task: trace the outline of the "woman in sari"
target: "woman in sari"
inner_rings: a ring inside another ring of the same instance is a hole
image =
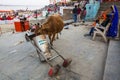
[[[113,37],[113,38],[117,36],[118,28],[119,19],[117,7],[114,5],[112,6],[111,7],[112,11],[110,15],[112,19],[111,20],[111,24],[107,32],[107,36],[109,37]]]

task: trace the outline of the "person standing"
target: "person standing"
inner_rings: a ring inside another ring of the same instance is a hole
[[[72,11],[73,15],[74,22],[77,22],[77,6],[76,4]]]
[[[118,32],[119,18],[119,13],[117,8],[116,5],[113,5],[109,8],[111,9],[111,13],[109,15],[111,18],[111,24],[107,32],[107,36],[110,37],[114,38],[118,36]]]
[[[85,23],[85,18],[87,13],[86,8],[87,7],[83,7],[83,10],[81,15],[83,23]]]
[[[80,21],[81,9],[79,4],[78,3],[77,15],[77,21],[79,22]]]
[[[25,31],[25,24],[26,18],[22,15],[21,14],[20,21],[22,31]]]

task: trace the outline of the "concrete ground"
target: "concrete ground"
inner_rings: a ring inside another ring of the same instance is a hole
[[[2,30],[2,33],[10,32],[14,30],[15,29],[14,24],[1,24],[0,27],[1,28],[0,33]]]
[[[89,32],[90,27],[84,25],[80,25],[75,27],[72,25],[68,25],[69,27],[69,29],[65,29],[62,31],[62,35],[60,35],[60,39],[54,41],[54,48],[62,55],[66,58],[72,57],[72,62],[68,69],[61,68],[60,73],[55,77],[51,77],[53,78],[48,77],[48,71],[50,68],[50,66],[48,64],[40,62],[35,49],[30,42],[26,42],[24,36],[25,33],[18,33],[12,34],[11,32],[9,33],[2,34],[0,37],[0,80],[102,80],[103,76],[105,60],[106,60],[107,50],[108,44],[103,42],[102,38],[100,37],[96,38],[95,42],[94,40],[93,42],[91,36],[85,37],[83,35]],[[54,60],[53,59],[52,63],[60,63],[63,61],[62,60],[58,58]]]

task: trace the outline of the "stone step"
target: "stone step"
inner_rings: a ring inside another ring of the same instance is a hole
[[[120,5],[120,1],[116,2],[105,2],[103,3],[105,4],[101,3],[102,7],[103,5],[107,6],[115,4],[116,5]]]
[[[100,4],[100,8],[98,12],[97,16],[100,15],[100,12],[105,10],[109,8],[111,5],[115,4],[117,7],[119,15],[119,19],[120,17],[120,1],[116,2],[105,2]]]
[[[103,80],[120,80],[120,41],[118,41],[110,40],[109,46],[108,49],[107,57],[105,67],[103,78]]]
[[[106,9],[110,7],[111,6],[100,6],[100,9]],[[118,10],[120,10],[120,6],[116,5]]]

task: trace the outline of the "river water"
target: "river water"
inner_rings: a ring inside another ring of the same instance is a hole
[[[42,8],[42,6],[32,6],[34,5],[30,6],[20,5],[10,5],[4,6],[6,5],[0,5],[0,10],[27,10],[25,9],[30,10],[34,10]]]

